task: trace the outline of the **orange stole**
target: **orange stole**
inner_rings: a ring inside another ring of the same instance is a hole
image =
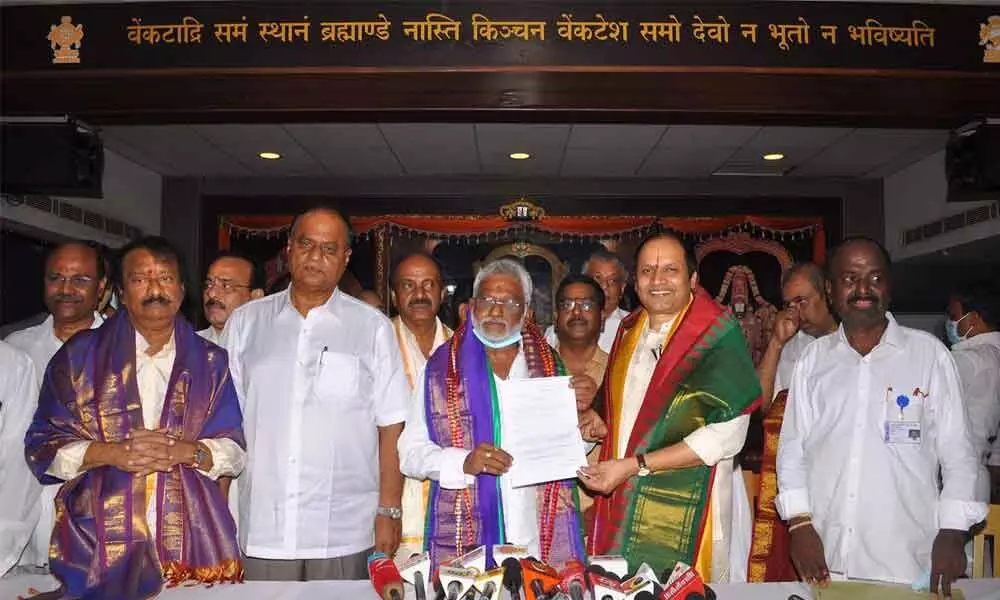
[[[764,442],[757,504],[754,516],[751,546],[748,569],[748,578],[751,583],[797,581],[797,576],[790,559],[789,548],[789,536],[786,525],[781,519],[775,506],[777,491],[776,462],[780,432],[786,404],[788,390],[783,390],[777,395],[763,421]]]

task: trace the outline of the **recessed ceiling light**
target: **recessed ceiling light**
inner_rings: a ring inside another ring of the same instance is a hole
[[[509,154],[509,158],[513,160],[525,160],[531,158],[531,154],[524,152],[514,152]]]
[[[784,159],[784,154],[780,153],[769,153],[763,155],[762,159],[769,161],[776,161]]]
[[[260,158],[266,160],[277,160],[281,158],[280,154],[276,152],[270,152],[264,151],[266,152],[260,152],[259,155]]]

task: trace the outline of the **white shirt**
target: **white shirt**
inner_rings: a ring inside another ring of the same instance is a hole
[[[142,411],[144,429],[151,430],[159,428],[169,381],[173,368],[176,355],[176,346],[174,336],[154,355],[146,354],[150,344],[136,331],[135,343],[136,349],[136,379]],[[246,458],[246,453],[236,442],[228,438],[200,439],[212,453],[213,466],[210,472],[198,471],[214,480],[221,476],[236,476],[242,471]],[[68,481],[79,475],[90,441],[76,441],[68,444],[59,449],[46,474]],[[155,493],[147,496],[146,519],[151,539],[155,537],[157,518]],[[151,478],[159,476],[155,473],[147,476]]]
[[[977,335],[953,345],[951,351],[959,373],[971,432],[975,449],[983,464],[1000,463],[1000,455],[991,459],[990,450],[1000,427],[1000,332],[990,332]],[[980,476],[977,485],[977,498],[985,502],[990,500],[990,483],[989,474],[984,465],[980,470]]]
[[[231,314],[222,339],[229,352],[231,370],[243,407],[244,427],[250,459],[245,473],[239,481],[239,534],[241,547],[248,556],[269,559],[320,559],[341,557],[366,550],[374,544],[374,521],[379,495],[378,429],[405,421],[408,386],[391,323],[381,312],[337,289],[324,305],[312,309],[304,319],[291,303],[288,290],[246,303]]]
[[[683,442],[707,465],[716,467],[711,489],[713,546],[711,578],[713,582],[729,582],[732,561],[745,562],[747,556],[731,557],[730,541],[733,536],[733,510],[735,501],[749,502],[745,496],[733,498],[734,459],[744,445],[749,423],[749,415],[741,415],[731,420],[702,426],[686,436]],[[620,425],[614,434],[618,436],[618,459],[625,458],[630,437],[660,356],[660,352],[675,319],[671,319],[656,331],[645,328],[629,362],[620,414]],[[749,514],[749,506],[741,506],[741,514]]]
[[[785,344],[781,351],[777,368],[773,390],[775,398],[782,391],[788,389],[791,383],[794,367],[796,363],[808,345],[813,342],[816,338],[800,330]]]
[[[4,342],[0,342],[0,578],[16,564],[27,546],[39,518],[39,498],[42,487],[28,468],[24,453],[24,436],[33,418],[38,397],[38,383],[33,362],[27,354]]]
[[[48,363],[64,343],[54,334],[54,317],[50,314],[42,323],[13,333],[7,338],[7,342],[28,354],[34,363],[39,388],[44,377]],[[61,484],[42,485],[38,524],[32,534],[31,543],[21,559],[20,565],[47,565],[51,533],[55,523],[55,499]],[[97,329],[104,323],[103,317],[95,311],[93,315],[93,321],[90,328]],[[32,401],[32,414],[37,404],[37,392]]]
[[[783,519],[811,512],[813,524],[823,541],[829,570],[844,577],[912,583],[930,569],[932,543],[939,529],[966,530],[986,517],[986,504],[974,501],[979,462],[970,436],[955,363],[944,345],[930,334],[898,325],[890,313],[888,326],[878,345],[864,357],[849,345],[843,328],[810,344],[795,367],[780,436],[777,464],[779,494],[775,502]],[[883,437],[887,420],[921,422],[920,444],[888,444]],[[901,393],[910,399],[901,419],[896,399]],[[943,491],[938,490],[938,465],[942,471]]]
[[[441,447],[430,440],[426,421],[424,391],[424,375],[422,374],[411,398],[407,424],[399,440],[401,467],[404,474],[412,478],[437,480],[442,488],[454,490],[464,489],[475,483],[475,477],[464,472],[464,462],[470,451],[463,448]],[[532,556],[540,556],[540,540],[537,511],[537,486],[512,487],[507,476],[499,476],[506,538],[509,544],[526,546]],[[519,351],[512,364],[508,376],[508,380],[529,379],[529,372],[523,352]],[[503,412],[505,401],[500,378],[494,375],[497,384],[498,402],[500,409],[501,443],[506,434],[504,427]]]
[[[621,321],[631,313],[620,308],[616,308],[606,319],[604,323],[603,328],[598,340],[598,346],[607,353],[610,353],[612,347]],[[554,325],[550,325],[546,330],[544,335],[546,340],[551,346],[555,347],[558,342],[558,338],[555,332]]]
[[[198,335],[207,340],[220,346],[222,342],[222,331],[218,330],[213,326],[210,326],[204,329],[197,331]]]
[[[42,323],[10,334],[5,341],[29,355],[34,363],[39,385],[43,378],[49,361],[62,346],[64,342],[57,337],[54,332],[54,317],[50,314]],[[93,319],[90,329],[97,329],[103,324],[104,320],[99,313],[94,312]]]

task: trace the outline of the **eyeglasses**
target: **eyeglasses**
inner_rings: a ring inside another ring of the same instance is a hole
[[[497,307],[506,312],[512,312],[520,309],[524,304],[513,299],[512,298],[502,299],[491,297],[475,297],[474,299],[476,303],[485,307]]]
[[[46,276],[46,282],[50,285],[57,285],[61,286],[68,282],[69,282],[72,287],[79,289],[85,288],[92,284],[94,280],[93,277],[82,275],[76,275],[68,277],[57,273],[51,273]]]
[[[572,311],[575,307],[579,307],[582,312],[591,312],[597,308],[597,302],[590,299],[563,299],[558,302],[558,306],[559,310],[567,311]]]
[[[213,278],[207,278],[203,283],[203,288],[206,290],[210,290],[214,288],[219,288],[224,291],[227,292],[240,288],[250,288],[250,285],[239,284],[227,279]]]

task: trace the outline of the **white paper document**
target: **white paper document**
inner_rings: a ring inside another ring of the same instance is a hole
[[[579,468],[587,465],[584,442],[579,431],[575,392],[569,385],[569,376],[498,381],[497,391],[501,399],[503,429],[501,446],[514,460],[506,476],[513,488],[565,479],[575,479]]]

